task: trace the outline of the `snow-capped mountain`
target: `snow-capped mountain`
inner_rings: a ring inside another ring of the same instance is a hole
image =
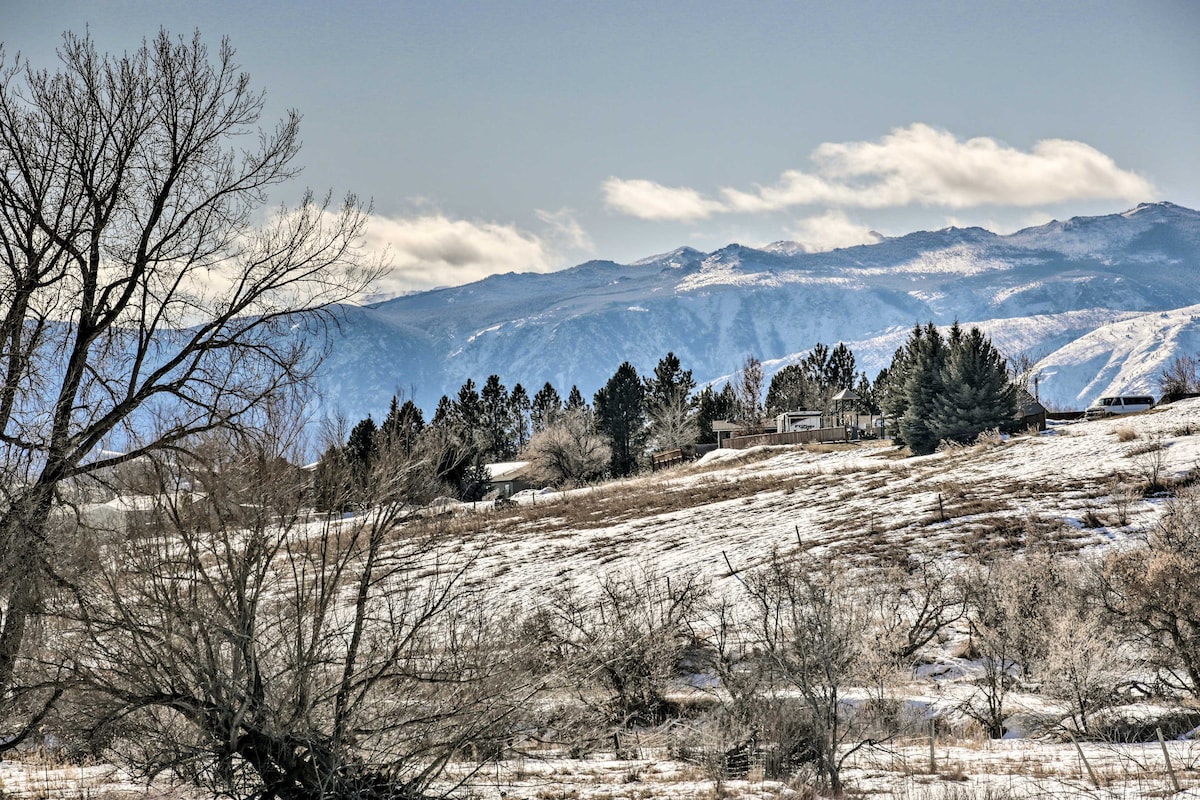
[[[325,406],[354,418],[383,412],[392,394],[400,391],[431,412],[441,394],[453,394],[467,377],[479,383],[494,372],[509,386],[521,382],[531,394],[549,380],[564,395],[574,383],[588,397],[627,359],[643,372],[672,350],[701,382],[730,374],[749,353],[778,369],[818,342],[851,344],[861,368],[871,375],[886,364],[915,323],[980,324],[1006,354],[1027,354],[1039,362],[1041,398],[1058,407],[1082,407],[1101,393],[1124,390],[1154,392],[1160,369],[1175,355],[1200,353],[1200,213],[1166,202],[1142,205],[1120,214],[1057,221],[1003,236],[978,228],[926,231],[820,254],[779,242],[760,250],[734,244],[708,254],[686,247],[628,264],[594,260],[553,274],[501,274],[469,285],[414,294],[363,308],[346,308],[321,380]]]

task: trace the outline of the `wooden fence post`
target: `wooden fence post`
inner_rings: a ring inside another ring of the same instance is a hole
[[[1156,727],[1156,734],[1162,750],[1171,782],[1175,793],[1180,793],[1181,787],[1178,778],[1174,770],[1167,746],[1162,732],[1160,727]]]

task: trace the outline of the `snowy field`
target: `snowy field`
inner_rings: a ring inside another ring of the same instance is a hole
[[[763,564],[772,552],[808,551],[846,558],[847,564],[887,563],[912,552],[952,564],[961,558],[1047,547],[1064,559],[1088,558],[1135,543],[1156,525],[1169,500],[1132,492],[1130,487],[1200,475],[1200,398],[1131,417],[1055,425],[1043,433],[994,439],[917,458],[904,458],[894,447],[878,442],[717,452],[689,466],[589,489],[560,492],[526,491],[513,506],[497,509],[463,506],[439,520],[449,535],[439,563],[472,557],[468,582],[507,604],[531,606],[550,589],[569,584],[587,593],[602,576],[640,573],[700,575],[717,595],[735,592],[741,574]],[[1074,743],[1037,723],[1063,713],[1035,694],[1010,694],[1007,738],[993,741],[954,710],[971,687],[977,665],[960,657],[961,637],[950,636],[941,655],[889,691],[915,717],[941,720],[933,746],[918,723],[911,734],[859,750],[846,764],[847,796],[927,800],[931,799],[1200,797],[1200,732],[1150,744]],[[529,747],[525,758],[490,765],[470,779],[471,796],[483,798],[752,798],[809,796],[803,774],[789,783],[767,780],[752,768],[743,780],[724,780],[701,761],[681,757],[673,743],[681,731],[669,727],[624,733],[619,760],[614,750],[572,754]],[[30,757],[24,763],[0,762],[0,797],[124,798],[189,796],[180,786],[136,786],[108,766],[70,766]],[[1160,709],[1132,704],[1115,712],[1127,718],[1155,718]],[[1175,792],[1166,754],[1182,790]]]

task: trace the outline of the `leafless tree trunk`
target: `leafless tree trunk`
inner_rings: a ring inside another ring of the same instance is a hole
[[[13,690],[16,666],[31,618],[38,613],[53,568],[45,525],[64,485],[217,428],[252,424],[263,400],[305,380],[316,366],[312,342],[326,308],[357,295],[373,275],[357,246],[366,215],[352,196],[339,209],[305,196],[296,210],[282,210],[262,228],[254,226],[269,189],[295,175],[299,118],[294,112],[267,132],[257,129],[263,105],[226,42],[211,54],[199,38],[174,40],[164,32],[133,53],[120,57],[97,54],[90,39],[65,35],[57,72],[39,71],[22,62],[0,63],[0,413],[0,459],[4,472],[0,511],[0,694]]]

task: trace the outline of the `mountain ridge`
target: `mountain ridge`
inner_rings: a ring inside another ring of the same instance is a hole
[[[1200,212],[1162,201],[1103,216],[1068,218],[1002,235],[976,227],[918,231],[873,243],[818,253],[802,252],[778,242],[761,249],[734,243],[708,253],[684,246],[628,264],[596,259],[553,273],[505,273],[463,286],[431,290],[361,307],[344,307],[320,380],[324,406],[353,418],[382,413],[393,393],[401,392],[428,410],[470,377],[478,383],[494,372],[510,387],[520,381],[531,394],[550,380],[563,395],[574,384],[588,397],[627,359],[645,373],[668,351],[674,351],[701,382],[721,380],[750,353],[770,364],[787,364],[818,342],[857,344],[859,368],[871,375],[891,359],[886,344],[922,322],[975,324],[1003,332],[1009,355],[1031,355],[1047,375],[1040,388],[1052,406],[1081,407],[1097,392],[1154,390],[1155,371],[1194,342],[1187,324],[1175,319],[1176,336],[1157,335],[1152,315],[1125,331],[1148,340],[1146,346],[1112,351],[1120,366],[1106,363],[1091,376],[1068,361],[1073,351],[1059,352],[1081,337],[1136,316],[1173,311],[1200,304]]]

